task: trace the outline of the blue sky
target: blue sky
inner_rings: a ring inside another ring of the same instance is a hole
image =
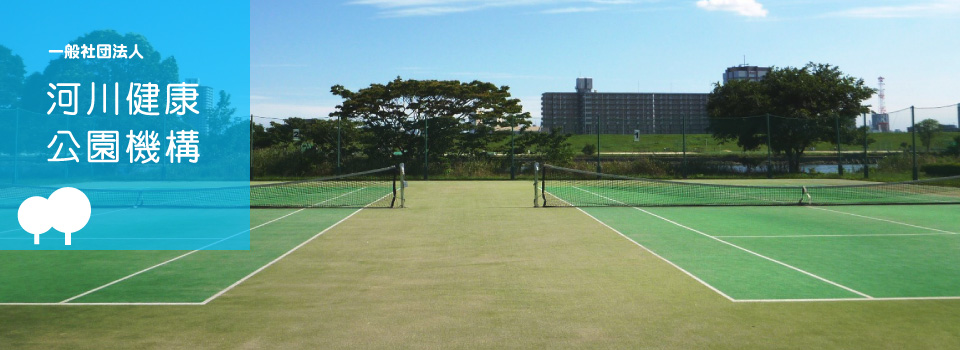
[[[709,92],[727,67],[743,63],[765,66],[801,66],[810,61],[836,65],[849,75],[860,77],[875,87],[879,76],[886,77],[886,108],[891,111],[910,106],[937,106],[960,103],[960,0],[872,1],[772,0],[697,0],[677,1],[637,0],[393,0],[271,1],[251,1],[251,108],[254,115],[277,118],[325,116],[341,101],[329,93],[330,86],[338,83],[354,90],[395,78],[481,80],[510,86],[513,95],[523,100],[524,108],[538,118],[540,93],[572,91],[577,76],[593,77],[595,89],[604,92]],[[941,121],[956,125],[955,108]],[[903,127],[895,117],[894,128]]]

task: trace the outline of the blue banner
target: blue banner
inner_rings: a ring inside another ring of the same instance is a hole
[[[0,30],[0,92],[0,188],[0,250],[249,250],[249,135],[249,3],[170,1],[129,6],[128,2],[113,1],[90,3],[64,2],[53,5],[46,3],[3,4],[6,15]]]

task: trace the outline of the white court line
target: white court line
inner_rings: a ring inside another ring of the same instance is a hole
[[[332,229],[361,211],[364,208],[360,208],[349,215],[308,239],[287,252],[249,274],[226,288],[205,300],[200,305],[205,305],[216,299],[254,276],[269,267],[296,251],[305,245],[311,242],[328,231]]]
[[[116,280],[62,301],[59,304],[65,304],[71,301],[98,291],[136,276],[185,257],[193,254],[211,246],[240,235],[290,216],[305,209],[301,209],[287,214],[278,218],[244,231],[235,234],[200,248],[181,255],[163,262]]]
[[[663,257],[641,244],[625,235],[616,229],[612,227],[580,208],[576,206],[576,209],[583,213],[614,232],[656,257],[684,273],[706,287],[718,294],[731,301],[737,301],[713,286],[672,262]],[[551,195],[552,196],[559,199],[560,198],[555,196]]]
[[[164,265],[190,255],[221,242],[262,227],[290,216],[305,210],[306,208],[302,208],[247,230],[242,231],[218,241],[179,256],[142,270],[83,293],[62,301],[58,304],[66,304],[73,300],[80,298],[126,280]],[[363,188],[358,189],[330,199],[314,204],[314,206],[345,196],[363,189]]]
[[[819,207],[808,206],[808,208],[813,209],[826,211],[841,214],[849,215],[857,217],[891,223],[902,225],[910,227],[923,229],[928,230],[935,231],[947,234],[953,234],[955,235],[960,233],[922,226],[891,220],[879,218],[857,214],[845,212]]]
[[[389,193],[359,209],[308,239],[267,264],[259,268],[231,285],[202,302],[203,306],[223,295],[267,268],[278,262],[284,258],[317,238],[358,213],[372,204],[380,201],[393,193]]]
[[[837,287],[869,299],[874,298],[866,294],[814,274],[804,270],[763,255],[729,242],[723,240],[689,227],[683,225],[676,222],[650,212],[638,207],[632,207],[632,208],[658,218],[674,225],[699,234],[727,245],[738,249],[753,255],[796,271],[808,276]],[[614,202],[623,203],[605,196],[573,186],[575,188],[585,192],[590,193]]]
[[[204,304],[199,302],[193,303],[186,302],[180,303],[175,302],[163,303],[152,303],[148,302],[140,303],[133,302],[129,303],[121,303],[116,303],[40,303],[0,303],[0,306],[201,306]]]
[[[734,300],[734,302],[741,303],[768,303],[791,302],[835,302],[858,301],[906,301],[929,300],[960,300],[960,296],[944,296],[940,297],[876,297],[868,299],[864,298],[834,298],[812,299],[746,299]]]
[[[719,235],[713,236],[719,238],[807,238],[830,237],[892,237],[915,236],[929,236],[952,235],[954,233],[947,233],[934,232],[930,233],[897,234],[824,234],[816,235],[818,234],[810,235],[755,235],[751,236],[743,235],[745,236],[729,235]]]
[[[636,241],[630,238],[618,230],[612,227],[585,211],[581,208],[575,207],[579,211],[616,233],[622,237],[670,265],[679,270],[703,285],[720,295],[731,301],[737,301],[721,291],[693,274],[672,262],[658,254]],[[548,192],[546,193],[559,200],[573,207],[570,203]]]

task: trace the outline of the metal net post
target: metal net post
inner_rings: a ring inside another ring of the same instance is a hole
[[[400,183],[400,208],[405,208],[405,198],[404,191],[407,186],[407,182],[405,180],[405,167],[404,163],[399,163]]]
[[[534,206],[535,208],[539,207],[539,194],[538,192],[539,188],[538,183],[539,167],[539,163],[535,161],[534,166],[534,180],[533,184],[534,188]]]

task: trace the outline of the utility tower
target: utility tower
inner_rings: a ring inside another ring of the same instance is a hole
[[[878,96],[879,100],[878,102],[879,114],[887,114],[885,107],[885,88],[884,77],[878,77]]]

